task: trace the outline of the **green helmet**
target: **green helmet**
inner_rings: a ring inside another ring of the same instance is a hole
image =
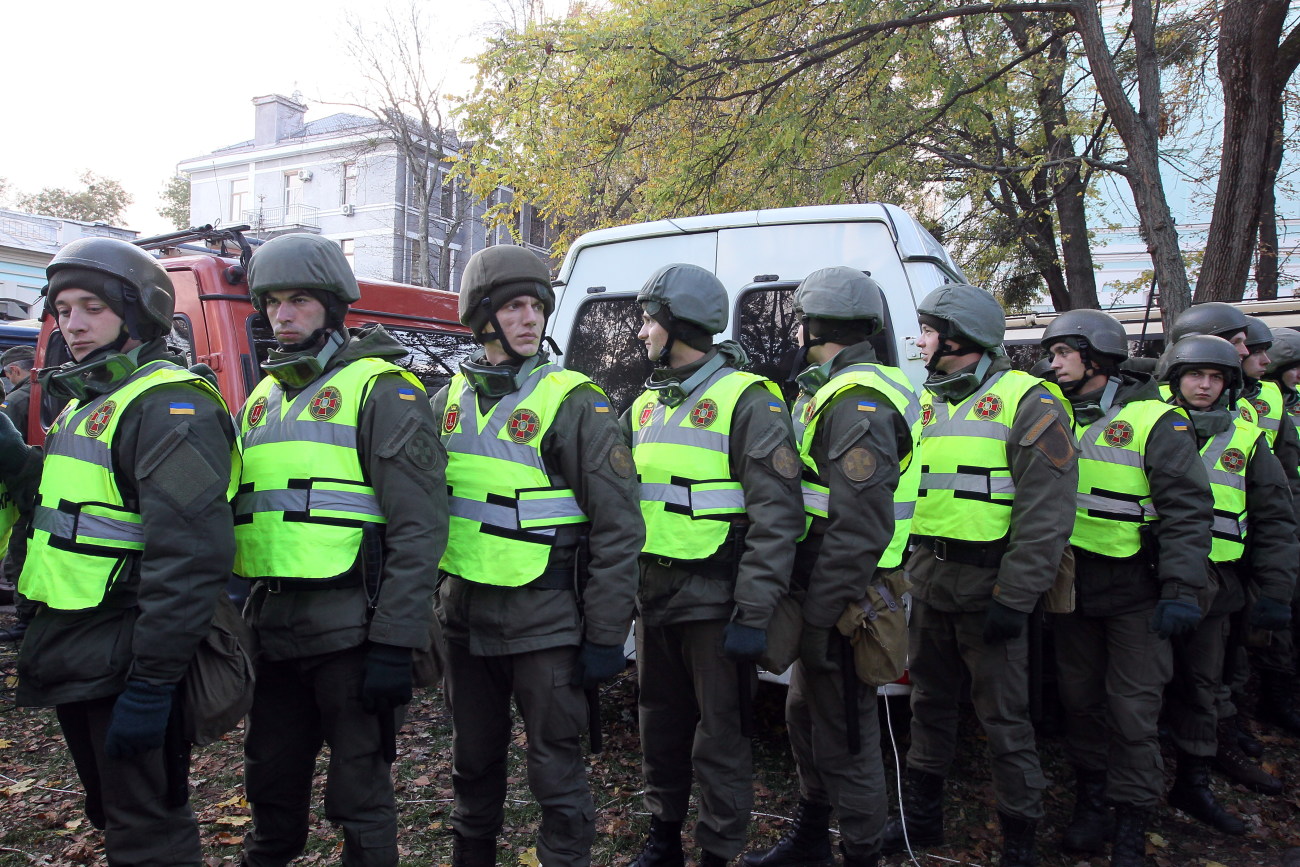
[[[171,332],[175,298],[175,291],[169,276],[157,259],[141,248],[124,240],[101,237],[86,237],[64,246],[45,267],[49,286],[46,292],[46,308],[57,317],[54,306],[58,293],[69,288],[80,288],[99,296],[123,321],[128,335],[143,342]]]
[[[710,335],[719,334],[725,330],[729,321],[727,292],[720,280],[710,271],[695,265],[678,263],[661,267],[649,277],[638,293],[637,300],[651,317],[657,317],[666,309],[672,320],[690,323]],[[671,334],[672,328],[665,326]]]
[[[1223,302],[1205,302],[1191,306],[1178,316],[1171,328],[1167,343],[1171,345],[1190,335],[1212,335],[1229,339],[1238,333],[1246,330],[1248,324],[1247,317],[1233,305]]]
[[[946,339],[973,344],[985,350],[992,350],[1001,346],[1005,333],[1005,313],[995,298],[985,290],[965,284],[946,284],[928,294],[918,306],[917,311],[921,322],[935,328]]]
[[[484,330],[495,317],[496,311],[508,300],[523,295],[537,298],[542,302],[547,319],[555,308],[555,294],[552,287],[549,268],[539,256],[522,246],[503,244],[488,247],[475,253],[467,263],[461,281],[459,300],[459,316],[461,323],[471,328],[481,341],[497,339],[495,332],[484,337]]]
[[[266,295],[273,291],[304,289],[311,290],[327,306],[336,326],[341,324],[347,306],[360,300],[360,292],[353,272],[338,243],[319,235],[307,233],[295,233],[277,237],[262,244],[255,251],[248,265],[247,280],[255,308],[264,313]]]
[[[812,272],[799,284],[794,296],[794,307],[797,315],[809,318],[867,322],[867,335],[878,333],[883,326],[884,318],[883,292],[876,281],[859,270],[844,266],[835,266]]]
[[[1114,317],[1099,310],[1077,309],[1061,313],[1046,328],[1039,344],[1047,351],[1052,344],[1070,339],[1077,350],[1086,351],[1118,361],[1126,359],[1129,354],[1128,337],[1123,325]]]
[[[1281,375],[1289,369],[1300,364],[1300,332],[1287,328],[1276,328],[1271,330],[1273,340],[1269,352],[1270,361],[1265,372],[1265,377],[1271,379],[1280,379]]]
[[[1242,385],[1242,376],[1239,354],[1236,347],[1225,339],[1217,336],[1194,334],[1181,339],[1169,349],[1164,377],[1176,390],[1178,381],[1184,371],[1190,368],[1213,368],[1221,371],[1225,374],[1226,390],[1230,395],[1230,400],[1234,400]]]

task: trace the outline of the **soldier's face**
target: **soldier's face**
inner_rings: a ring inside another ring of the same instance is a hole
[[[94,351],[115,341],[122,332],[124,322],[98,295],[82,289],[68,288],[59,292],[54,303],[59,327],[74,360],[79,362]]]
[[[268,291],[264,302],[266,315],[272,326],[275,338],[281,345],[291,345],[301,343],[306,340],[317,330],[325,327],[327,314],[325,306],[312,294],[302,289]]]
[[[1224,391],[1226,380],[1223,372],[1215,368],[1192,368],[1183,372],[1179,380],[1179,388],[1184,402],[1192,408],[1203,411],[1211,409]]]
[[[925,324],[920,324],[921,333],[917,341],[917,347],[927,365],[942,343],[946,343],[949,350],[956,350],[956,344],[952,341],[943,341],[939,333],[930,326]],[[938,370],[942,373],[950,373],[964,366],[966,362],[961,357],[946,355],[939,359]]]
[[[1297,382],[1300,382],[1300,366],[1294,366],[1283,372],[1281,376],[1281,381],[1287,386],[1293,389],[1297,387]]]
[[[1241,365],[1244,375],[1249,378],[1258,380],[1262,378],[1270,360],[1265,349],[1261,349],[1252,352],[1242,359]]]
[[[1081,382],[1085,376],[1083,360],[1080,352],[1064,342],[1052,344],[1048,350],[1051,361],[1051,368],[1056,374],[1057,383]]]
[[[541,300],[532,296],[520,295],[506,301],[496,310],[496,317],[503,335],[515,352],[526,357],[534,356],[540,349],[545,323],[545,306]],[[498,364],[506,362],[510,357],[497,339],[484,344],[489,363]]]
[[[659,359],[661,353],[669,338],[668,332],[647,313],[643,312],[641,328],[638,333],[637,337],[643,344],[646,350],[647,357],[653,361]]]
[[[1226,338],[1237,350],[1240,357],[1244,359],[1250,355],[1250,351],[1246,344],[1247,337],[1245,330]]]

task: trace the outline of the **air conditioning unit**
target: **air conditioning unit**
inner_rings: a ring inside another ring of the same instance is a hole
[[[313,172],[309,169],[299,170],[298,175],[301,182],[310,182],[313,178]]]
[[[344,216],[351,216],[355,214],[355,204],[341,204],[341,214]]]

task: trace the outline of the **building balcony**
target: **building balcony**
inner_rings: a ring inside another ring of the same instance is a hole
[[[241,221],[251,226],[253,233],[299,231],[320,232],[319,208],[302,204],[295,204],[284,207],[267,207],[241,211]]]

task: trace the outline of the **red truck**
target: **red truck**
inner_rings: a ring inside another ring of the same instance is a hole
[[[215,370],[220,390],[232,411],[236,411],[262,376],[260,364],[274,342],[269,326],[252,306],[244,273],[256,241],[244,238],[249,226],[222,228],[203,226],[136,241],[145,249],[156,250],[176,289],[174,323],[167,342],[184,356],[188,364],[203,363]],[[362,298],[350,308],[346,321],[350,327],[378,323],[411,351],[401,363],[422,380],[431,395],[447,383],[474,346],[471,331],[459,323],[456,293],[392,282],[357,278]],[[50,314],[44,313],[36,353],[36,369],[58,365],[72,360]],[[28,434],[30,443],[40,443],[62,405],[43,396],[38,382],[33,384],[32,401],[42,411],[30,413]]]

